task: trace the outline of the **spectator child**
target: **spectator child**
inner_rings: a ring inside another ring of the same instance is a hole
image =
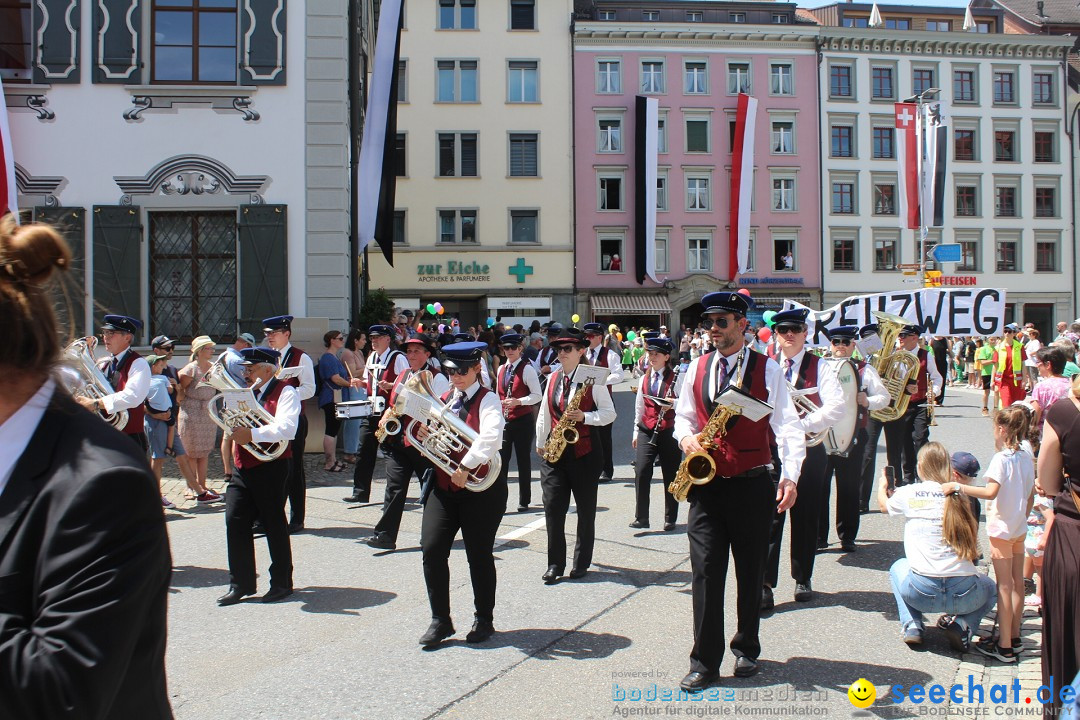
[[[1043,556],[1046,540],[1046,535],[1050,530],[1054,519],[1053,504],[1051,499],[1036,494],[1027,521],[1027,532],[1025,540],[1025,547],[1026,553],[1024,573],[1025,580],[1030,580],[1034,574],[1038,575],[1034,594],[1025,600],[1025,606],[1041,609],[1042,599],[1043,571]]]

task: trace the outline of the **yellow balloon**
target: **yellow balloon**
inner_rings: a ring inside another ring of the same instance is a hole
[[[572,322],[576,323],[580,321],[580,316],[577,314],[573,314],[571,318]]]

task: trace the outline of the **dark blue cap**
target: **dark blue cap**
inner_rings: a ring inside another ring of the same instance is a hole
[[[453,334],[454,339],[459,342],[473,342],[477,340],[469,333],[463,332],[458,332]]]
[[[499,339],[499,344],[505,346],[519,346],[524,343],[525,339],[524,335],[517,333],[510,332],[502,335]]]
[[[976,477],[979,473],[981,469],[980,463],[971,453],[961,451],[952,454],[951,459],[953,469],[962,475],[969,477]]]
[[[126,332],[134,335],[141,329],[143,325],[142,321],[136,318],[122,315],[105,315],[103,319],[103,324],[102,328]]]
[[[737,292],[719,291],[705,294],[701,301],[704,308],[702,315],[730,312],[744,316],[754,307],[753,302],[750,298]]]
[[[239,364],[246,365],[251,365],[265,363],[277,365],[281,354],[275,349],[267,347],[253,347],[241,349],[240,353],[243,359]]]
[[[673,345],[670,339],[656,337],[658,338],[650,338],[645,341],[648,349],[658,351],[670,355],[673,351]]]
[[[449,368],[468,367],[477,363],[481,360],[484,350],[488,348],[486,343],[474,341],[451,343],[443,347],[444,359],[443,366]]]
[[[604,326],[600,323],[594,322],[590,322],[583,325],[583,331],[586,333],[591,333],[603,335],[605,331]]]
[[[923,330],[922,326],[919,324],[909,324],[902,327],[900,332],[903,334],[913,334],[918,335],[922,334]]]
[[[563,330],[563,326],[556,322],[552,322],[548,327],[546,332],[550,335],[555,335]]]
[[[865,338],[874,335],[878,334],[879,330],[878,324],[874,323],[862,326],[859,331],[860,338]]]
[[[549,340],[549,345],[576,344],[583,347],[589,345],[582,330],[575,327],[570,327],[561,330],[558,335]]]
[[[774,327],[784,324],[806,324],[809,310],[804,308],[794,308],[776,313],[773,317],[772,321]]]
[[[291,330],[291,323],[294,317],[290,315],[281,315],[263,319],[264,332],[268,332],[272,330]]]
[[[642,339],[647,341],[648,340],[658,338],[660,334],[659,331],[655,331],[649,330],[651,331],[646,331],[641,334]]]
[[[369,337],[376,336],[392,336],[396,335],[396,331],[392,326],[384,324],[376,324],[369,327],[368,332]]]
[[[1004,330],[1006,331],[1019,332],[1020,326],[1016,323],[1009,323],[1004,326]]]
[[[842,325],[828,330],[828,335],[830,339],[846,339],[853,340],[858,336],[859,328],[853,325]]]

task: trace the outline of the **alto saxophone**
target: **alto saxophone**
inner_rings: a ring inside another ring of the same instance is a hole
[[[541,454],[542,459],[547,462],[553,464],[560,459],[568,445],[576,444],[579,439],[579,432],[574,426],[574,422],[569,420],[569,413],[578,410],[586,390],[594,384],[593,378],[588,378],[581,384],[568,403],[566,408],[559,420],[552,428]]]
[[[741,409],[718,404],[705,426],[696,437],[703,450],[689,454],[681,463],[674,479],[667,489],[679,502],[686,501],[691,485],[702,485],[712,481],[716,472],[716,465],[709,452],[716,444],[715,438],[726,434],[728,421],[741,413]]]

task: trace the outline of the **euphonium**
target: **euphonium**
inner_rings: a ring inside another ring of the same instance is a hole
[[[97,341],[95,337],[83,337],[75,340],[64,349],[64,357],[68,365],[78,377],[69,388],[75,398],[85,397],[96,400],[115,392],[109,381],[97,365],[92,353]],[[116,429],[123,429],[128,423],[128,412],[122,409],[108,415],[104,410],[96,412],[99,416]]]
[[[585,382],[581,383],[569,401],[559,420],[551,429],[541,455],[542,459],[551,464],[557,463],[569,445],[577,444],[579,438],[579,431],[574,427],[575,422],[568,419],[569,412],[578,410],[586,390],[594,384],[593,378],[587,378]]]
[[[908,351],[894,348],[900,332],[908,322],[900,316],[880,311],[873,311],[873,315],[878,321],[882,348],[871,363],[880,376],[891,398],[888,406],[870,413],[871,417],[881,422],[889,422],[903,416],[906,411],[910,398],[905,387],[916,378],[920,366],[918,356]]]
[[[208,402],[208,411],[210,419],[227,433],[238,427],[258,428],[273,422],[274,418],[256,399],[254,393],[255,387],[241,387],[218,359],[203,376],[202,381],[220,391]],[[278,458],[288,447],[290,441],[278,441],[270,443],[259,443],[251,442],[242,446],[260,462],[269,462]]]
[[[728,420],[740,413],[740,409],[718,404],[705,426],[696,437],[703,450],[691,453],[684,458],[679,467],[677,473],[668,490],[679,502],[686,501],[691,485],[702,485],[711,481],[716,473],[716,464],[709,452],[715,445],[715,438],[726,434]]]

